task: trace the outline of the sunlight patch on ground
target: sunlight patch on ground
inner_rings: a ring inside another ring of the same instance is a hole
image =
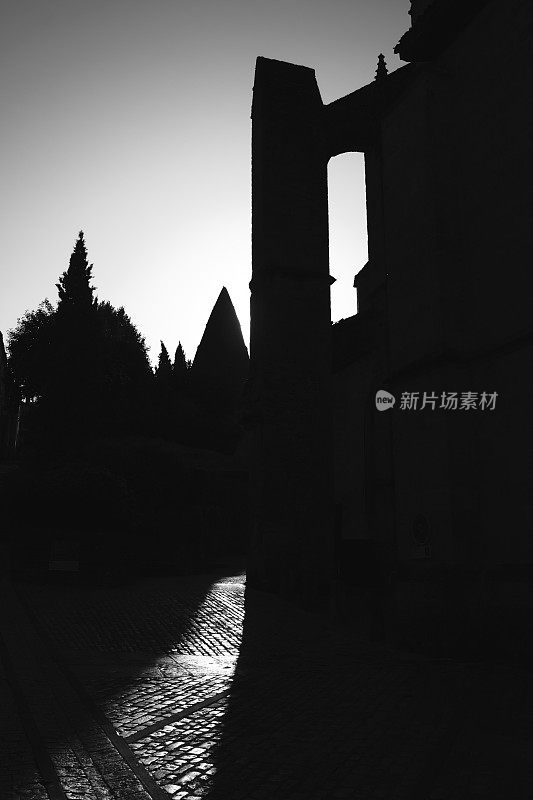
[[[223,735],[225,715],[242,638],[244,582],[243,575],[220,580],[212,585],[171,655],[174,666],[167,659],[159,666],[166,678],[167,698],[158,709],[159,719],[154,721],[145,716],[141,727],[127,735],[126,739],[139,761],[170,796],[183,800],[208,796],[216,770],[216,752]]]

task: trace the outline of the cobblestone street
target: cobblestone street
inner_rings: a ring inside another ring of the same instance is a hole
[[[229,800],[280,800],[332,798],[410,800],[466,800],[470,798],[531,798],[533,790],[533,699],[530,674],[510,667],[436,661],[395,653],[381,646],[356,643],[347,632],[261,593],[246,592],[243,574],[229,577],[220,575],[154,578],[122,587],[95,587],[29,582],[2,583],[0,692],[2,697],[1,798],[16,800],[82,798],[93,800],[167,798]]]

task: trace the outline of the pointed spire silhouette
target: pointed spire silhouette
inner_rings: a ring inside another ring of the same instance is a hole
[[[388,73],[388,69],[385,60],[384,56],[381,52],[378,57],[377,69],[376,71],[375,80],[379,81],[387,77]]]
[[[191,379],[193,390],[204,406],[224,411],[232,407],[248,374],[249,362],[248,352],[244,342],[240,324],[227,289],[223,287],[212,310],[194,359],[191,369]]]

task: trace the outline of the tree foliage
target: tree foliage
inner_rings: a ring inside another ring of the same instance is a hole
[[[49,380],[51,364],[54,359],[53,346],[56,312],[51,302],[46,298],[34,311],[27,310],[23,316],[18,319],[16,327],[8,332],[9,363],[23,398],[27,401],[37,399],[46,393],[47,384]]]
[[[181,342],[179,342],[175,354],[174,362],[172,366],[173,382],[177,390],[181,390],[185,389],[187,382],[188,372],[190,365],[186,358]]]
[[[97,302],[96,311],[98,323],[100,354],[104,371],[107,375],[112,375],[121,382],[127,381],[135,378],[145,378],[150,372],[150,367],[145,340],[126,313],[123,307],[115,308],[107,301]]]
[[[164,386],[170,386],[172,381],[172,365],[167,348],[161,340],[161,347],[158,359],[158,363],[155,369],[155,376],[158,383]]]
[[[96,303],[94,295],[95,287],[91,286],[93,264],[89,265],[83,231],[80,231],[72,254],[70,258],[68,269],[62,273],[56,286],[59,292],[58,309],[60,313],[71,310],[79,315],[81,311],[91,309]]]
[[[93,266],[88,264],[85,242],[80,231],[68,268],[60,277],[57,285],[59,296],[57,308],[46,299],[35,311],[27,311],[9,334],[10,364],[17,383],[25,399],[35,401],[37,406],[34,428],[50,428],[50,436],[85,436],[95,432],[108,432],[111,427],[119,431],[139,420],[146,397],[151,374],[145,341],[122,307],[116,309],[108,301],[98,302],[91,284]]]

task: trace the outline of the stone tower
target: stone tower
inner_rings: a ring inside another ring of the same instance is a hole
[[[321,606],[329,590],[332,561],[332,486],[329,390],[330,368],[330,286],[328,244],[327,157],[322,139],[321,115],[323,107],[313,69],[259,57],[256,64],[252,116],[252,238],[250,406],[253,410],[254,490],[255,525],[248,568],[249,583],[287,595],[306,606]]]

